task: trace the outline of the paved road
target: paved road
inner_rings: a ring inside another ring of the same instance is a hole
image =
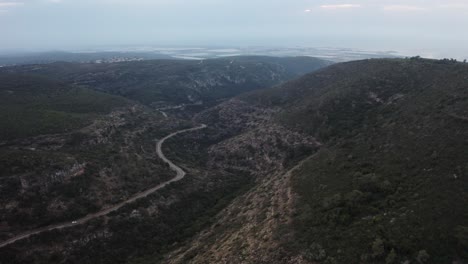
[[[183,179],[186,174],[184,170],[173,163],[173,162],[166,158],[162,151],[162,144],[168,139],[176,135],[183,133],[189,132],[206,128],[206,125],[202,124],[200,126],[188,129],[180,130],[176,132],[170,134],[158,141],[156,146],[156,150],[158,157],[168,164],[172,170],[176,172],[176,176],[173,178],[152,188],[142,192],[136,194],[127,200],[124,201],[109,208],[103,210],[96,213],[90,214],[84,217],[71,222],[64,223],[58,224],[36,229],[17,236],[3,242],[0,242],[0,248],[4,247],[17,241],[30,237],[30,236],[57,229],[61,229],[85,223],[91,220],[108,214],[112,212],[116,211],[126,205],[132,203],[138,199],[145,197],[163,188],[169,184]]]

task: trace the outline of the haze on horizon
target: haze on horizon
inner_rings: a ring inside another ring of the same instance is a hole
[[[443,57],[468,58],[468,36],[465,29],[468,24],[468,0],[351,0],[347,1],[333,0],[195,0],[191,1],[173,0],[0,0],[0,51],[17,50],[35,51],[53,49],[65,50],[89,48],[101,46],[150,45],[158,46],[185,45],[216,46],[247,46],[251,45],[282,46],[324,46],[380,50],[394,50],[404,53],[439,58]]]

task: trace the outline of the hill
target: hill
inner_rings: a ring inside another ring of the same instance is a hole
[[[129,101],[121,97],[111,95],[83,88],[69,86],[63,83],[51,80],[47,78],[22,74],[10,74],[0,73],[0,139],[5,140],[48,133],[56,133],[70,131],[88,123],[99,114],[104,114],[109,112],[116,107],[122,107],[128,105]]]
[[[30,64],[39,64],[59,62],[74,62],[78,63],[105,62],[132,61],[138,60],[161,59],[171,59],[171,56],[156,53],[146,52],[73,52],[52,51],[48,52],[26,53],[4,55],[0,55],[0,66],[6,66]]]
[[[295,227],[300,241],[315,251],[320,246],[339,262],[353,261],[360,258],[369,262],[388,259],[423,258],[424,252],[431,256],[431,263],[448,263],[461,256],[466,245],[467,209],[464,205],[468,203],[467,154],[468,64],[413,59],[409,60],[372,60],[340,64],[291,82],[280,88],[269,90],[257,95],[256,100],[262,104],[283,108],[276,120],[286,126],[312,135],[326,145],[315,156],[308,160],[293,178],[294,189],[300,194],[301,208]]]
[[[4,68],[0,71],[19,73],[32,73],[57,79],[72,84],[125,97],[149,105],[153,105],[157,107],[166,107],[177,106],[181,104],[204,104],[211,105],[218,100],[234,96],[244,92],[272,86],[287,81],[304,73],[313,71],[331,64],[323,60],[306,57],[276,58],[272,57],[248,56],[246,57],[234,57],[196,61],[184,60],[161,60],[97,64],[55,63],[43,65],[30,65]]]
[[[198,115],[200,120],[225,131],[238,131],[239,135],[224,143],[223,156],[234,155],[224,161],[218,157],[218,164],[232,164],[238,167],[243,163],[235,158],[242,154],[246,161],[254,160],[248,168],[257,175],[257,185],[226,208],[216,219],[214,224],[190,243],[168,255],[166,261],[173,263],[202,263],[206,261],[244,261],[252,263],[398,263],[407,261],[421,263],[464,263],[466,259],[468,186],[466,158],[467,154],[468,65],[454,62],[417,59],[394,59],[390,60],[369,60],[336,64],[275,88],[248,93]],[[280,131],[284,134],[266,144],[262,142]],[[317,147],[307,147],[310,137],[315,138]],[[292,140],[298,132],[303,140]],[[278,126],[275,133],[266,131]],[[292,152],[284,147],[296,147]],[[248,149],[256,149],[253,155]]]
[[[40,76],[21,74],[0,73],[0,241],[30,230],[75,219],[115,204],[133,194],[171,178],[171,171],[164,162],[158,160],[154,151],[154,141],[177,128],[187,126],[183,121],[177,120],[166,121],[164,116],[145,107],[122,97],[66,84]],[[13,263],[13,260],[6,260],[11,250],[2,250],[0,263]]]

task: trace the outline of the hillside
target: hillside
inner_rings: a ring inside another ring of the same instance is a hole
[[[314,250],[321,247],[340,263],[360,258],[368,262],[425,258],[428,253],[430,263],[448,263],[461,257],[466,258],[466,238],[468,190],[466,153],[468,94],[468,65],[441,61],[415,60],[376,60],[349,63],[333,66],[326,70],[303,78],[278,89],[259,96],[259,100],[268,105],[280,106],[284,109],[278,117],[278,122],[313,135],[326,144],[315,156],[306,162],[293,179],[293,186],[300,196],[299,214],[295,226],[300,241]]]
[[[43,77],[28,75],[0,73],[0,137],[2,141],[11,139],[48,133],[56,133],[70,131],[90,123],[91,120],[102,114],[109,113],[113,108],[127,106],[130,102],[123,98],[83,88],[74,87]]]
[[[327,66],[330,62],[318,59],[305,57],[276,58],[272,57],[250,56],[252,57],[232,57],[220,59],[211,59],[199,61],[181,60],[160,60],[102,64],[55,63],[43,65],[30,65],[4,68],[0,71],[19,73],[34,73],[92,89],[122,96],[149,105],[153,105],[157,107],[169,107],[184,104],[199,105],[205,103],[210,106],[218,100],[237,95],[243,92],[269,87],[286,81],[305,73]]]
[[[199,118],[205,122],[213,121],[219,128],[228,127],[231,122],[220,118],[228,113],[237,118],[259,108],[268,113],[273,122],[257,121],[257,128],[248,125],[239,130],[244,140],[231,145],[226,149],[252,148],[262,152],[266,145],[254,146],[262,140],[254,130],[276,126],[314,138],[320,143],[319,151],[307,150],[309,156],[290,171],[291,165],[268,172],[258,167],[262,154],[250,168],[263,173],[259,182],[248,194],[240,197],[220,214],[214,225],[198,236],[189,245],[171,253],[166,260],[172,263],[203,263],[207,261],[218,261],[256,263],[398,263],[406,261],[421,263],[464,263],[466,259],[468,186],[466,158],[467,154],[468,65],[460,63],[414,59],[400,60],[371,60],[337,64],[275,88],[247,94],[204,113]],[[281,145],[270,144],[269,160],[272,152],[281,151]],[[264,211],[273,213],[259,218]]]
[[[154,151],[154,141],[170,131],[189,125],[185,121],[169,119],[158,113],[125,98],[80,87],[67,85],[62,82],[39,76],[20,74],[0,73],[0,237],[1,241],[32,229],[75,219],[115,204],[119,201],[170,178],[172,174],[164,162],[158,160]],[[5,263],[5,254],[1,254],[0,263]]]

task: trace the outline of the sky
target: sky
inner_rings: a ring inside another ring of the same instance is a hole
[[[288,46],[337,47],[376,50],[392,50],[430,57],[445,57],[464,58],[468,57],[468,0],[284,0],[0,0],[0,50],[68,50],[108,46],[147,45],[160,46]]]

